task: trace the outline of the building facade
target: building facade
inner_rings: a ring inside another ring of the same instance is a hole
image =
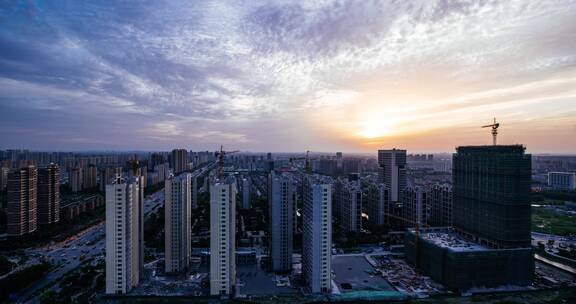
[[[548,185],[555,190],[570,191],[576,190],[576,173],[572,172],[548,172]]]
[[[58,223],[60,219],[60,177],[58,165],[51,164],[43,168],[38,169],[37,200],[37,216],[38,224],[45,225]]]
[[[268,187],[268,197],[270,226],[269,231],[270,235],[269,252],[271,267],[271,271],[278,272],[290,273],[292,269],[293,239],[293,223],[294,211],[296,200],[296,186],[292,176],[285,173],[277,173],[273,171],[269,174]]]
[[[338,211],[335,212],[341,226],[342,231],[349,232],[360,232],[362,228],[362,192],[359,183],[355,181],[351,182],[347,180],[338,180],[334,185],[334,195],[333,193],[334,209]]]
[[[452,187],[449,185],[434,185],[428,189],[429,192],[428,197],[430,204],[430,215],[428,223],[431,227],[452,227],[452,214],[453,202]]]
[[[367,198],[366,206],[366,210],[368,217],[368,221],[373,225],[378,225],[376,226],[384,225],[389,223],[388,218],[391,213],[390,198],[390,192],[388,187],[383,184],[372,183],[368,185],[366,198]]]
[[[119,175],[106,187],[106,294],[125,294],[138,285],[143,268],[143,196],[142,177],[133,177],[126,180]]]
[[[221,180],[216,179],[210,188],[210,291],[211,295],[233,295],[236,277],[235,245],[236,221],[235,217],[236,211],[236,199],[237,189],[234,177],[229,177]]]
[[[176,177],[172,176],[165,181],[165,271],[168,273],[179,273],[187,271],[190,265],[191,243],[191,174],[184,173]]]
[[[384,183],[390,190],[390,198],[391,202],[396,203],[400,202],[402,193],[407,184],[406,179],[406,150],[393,149],[391,150],[378,150],[379,178],[379,183]]]
[[[403,217],[409,227],[416,227],[416,225],[423,227],[428,226],[428,222],[430,215],[430,205],[429,192],[424,188],[416,186],[417,187],[407,187],[403,192],[403,203],[402,205]]]
[[[8,237],[18,237],[37,231],[37,170],[34,166],[30,166],[14,170],[8,173],[7,182],[7,233]]]
[[[331,223],[332,207],[332,187],[330,183],[322,180],[316,176],[307,176],[303,186],[303,237],[302,260],[302,274],[311,292],[316,293],[324,293],[331,291],[331,265],[332,227]]]
[[[188,151],[185,149],[174,149],[171,153],[171,162],[170,164],[173,170],[173,173],[176,175],[182,172],[187,170],[188,164]]]

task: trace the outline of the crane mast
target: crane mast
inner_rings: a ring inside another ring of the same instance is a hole
[[[497,139],[498,129],[500,125],[500,124],[496,122],[496,118],[494,118],[494,123],[489,125],[482,126],[482,128],[491,128],[491,133],[493,137],[493,145],[497,145]]]

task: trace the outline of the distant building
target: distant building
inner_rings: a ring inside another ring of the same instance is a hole
[[[289,273],[292,269],[293,239],[293,224],[294,210],[296,202],[296,184],[292,177],[286,173],[277,173],[273,171],[269,174],[268,189],[268,198],[270,225],[269,229],[270,241],[269,243],[270,251],[269,255],[271,264],[271,270],[275,272],[285,272]]]
[[[171,153],[171,161],[170,165],[173,170],[174,174],[176,175],[187,170],[188,162],[188,153],[186,149],[174,149]]]
[[[37,216],[38,224],[44,225],[57,223],[60,219],[60,177],[58,165],[51,164],[46,167],[38,169],[37,200]]]
[[[8,174],[10,170],[8,167],[0,167],[0,191],[2,191],[7,188]]]
[[[139,284],[141,274],[143,270],[143,198],[142,177],[133,177],[127,180],[118,175],[106,188],[106,294],[125,294]]]
[[[336,212],[335,212],[341,226],[342,231],[347,232],[360,232],[362,228],[362,191],[358,182],[351,182],[347,180],[343,180],[339,179],[334,185],[333,201]]]
[[[121,175],[122,173],[122,167],[108,167],[106,168],[100,172],[100,178],[99,183],[98,181],[100,191],[105,192],[106,186],[108,184],[112,182],[116,176],[117,175]]]
[[[189,268],[191,251],[191,174],[184,173],[176,177],[170,177],[165,182],[165,272],[172,273],[184,272]]]
[[[332,205],[332,188],[330,183],[323,181],[319,176],[307,176],[304,182],[303,201],[303,237],[302,260],[302,273],[312,293],[329,292],[331,289],[331,265],[332,227],[331,223]]]
[[[95,165],[90,164],[83,170],[82,189],[92,189],[96,188],[98,184],[97,177],[97,169]]]
[[[373,225],[383,225],[389,223],[388,218],[391,213],[390,196],[390,191],[387,186],[383,184],[379,184],[371,183],[368,187],[367,195],[366,208],[367,213],[369,222]]]
[[[248,209],[250,208],[250,204],[251,192],[250,194],[251,183],[250,179],[247,177],[245,177],[241,179],[242,204],[242,208],[244,209]]]
[[[29,166],[20,169],[16,169],[8,173],[7,190],[7,235],[10,237],[19,237],[36,231],[37,227],[37,169],[33,166]]]
[[[532,283],[535,268],[531,240],[531,211],[530,200],[531,168],[531,156],[524,153],[524,147],[520,145],[495,146],[473,146],[459,147],[453,157],[453,228],[433,228],[421,230],[417,241],[415,230],[409,229],[406,233],[405,244],[406,258],[409,263],[414,264],[425,274],[452,290],[465,290],[475,287],[494,287],[504,285],[528,285]]]
[[[378,150],[378,163],[380,167],[379,176],[379,183],[385,184],[390,190],[390,199],[392,203],[397,203],[401,201],[401,194],[407,184],[406,179],[406,150],[393,149],[391,150]]]
[[[81,167],[77,165],[69,171],[69,184],[71,191],[75,193],[77,192],[81,192],[83,189],[83,171]]]
[[[236,223],[236,198],[237,190],[236,183],[233,177],[229,177],[220,181],[217,178],[210,188],[210,293],[212,295],[232,295],[234,291],[234,287],[236,279],[235,243]]]
[[[403,205],[403,217],[406,221],[409,227],[415,227],[415,225],[419,225],[421,227],[427,226],[430,215],[430,205],[429,192],[425,188],[419,187],[407,187],[403,192]]]
[[[567,191],[571,191],[576,190],[576,173],[572,172],[548,172],[548,185],[554,189],[557,190]]]
[[[428,222],[429,226],[436,227],[452,227],[452,219],[453,199],[452,190],[451,186],[447,185],[434,185],[427,191],[429,192],[428,196],[430,207],[430,216]]]

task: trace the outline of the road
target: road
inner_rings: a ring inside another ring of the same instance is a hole
[[[38,303],[38,295],[34,294],[51,283],[59,281],[63,276],[79,267],[82,262],[81,256],[84,255],[84,259],[99,258],[104,258],[105,254],[105,221],[102,222],[85,230],[69,240],[53,245],[38,249],[32,249],[28,251],[28,255],[43,257],[54,265],[58,265],[53,270],[19,294],[19,302],[24,303]],[[161,190],[146,197],[144,203],[144,211],[145,217],[158,210],[164,203],[164,191]]]

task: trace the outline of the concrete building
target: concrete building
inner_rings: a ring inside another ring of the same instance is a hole
[[[524,153],[525,148],[519,144],[509,146],[474,146],[458,147],[457,152],[453,157],[453,194],[454,198],[453,221],[454,227],[460,232],[481,243],[488,244],[495,248],[507,248],[530,247],[531,241],[531,207],[530,203],[531,167],[531,156]]]
[[[360,232],[362,228],[362,193],[359,182],[339,179],[334,185],[333,201],[335,213],[341,226],[342,231],[347,232]]]
[[[111,183],[118,174],[122,175],[122,167],[108,167],[103,170],[101,170],[98,185],[99,183],[99,187],[100,191],[105,192],[107,184]]]
[[[92,189],[96,188],[98,184],[97,175],[97,169],[95,165],[91,164],[84,168],[82,176],[82,189]]]
[[[188,164],[188,151],[185,149],[174,149],[171,153],[171,160],[170,164],[174,174],[176,175],[182,172],[187,170]]]
[[[232,176],[222,180],[216,179],[210,188],[210,290],[210,295],[233,295],[236,281],[235,241],[236,225],[235,215],[236,213],[236,199],[237,189],[235,180]]]
[[[572,172],[548,172],[548,185],[556,190],[567,191],[571,191],[576,190],[576,173]]]
[[[528,285],[532,283],[535,267],[531,242],[531,208],[530,204],[531,156],[524,153],[525,148],[521,145],[495,146],[473,146],[459,147],[453,157],[453,228],[433,228],[421,230],[418,239],[414,230],[407,230],[405,241],[406,260],[425,273],[451,290],[465,290],[475,287],[494,287],[504,285]]]
[[[269,254],[271,265],[271,271],[278,272],[290,273],[292,269],[293,239],[293,234],[294,230],[293,225],[294,210],[296,202],[297,191],[295,182],[292,176],[287,173],[277,173],[273,171],[269,174],[268,189],[268,197],[270,226],[269,231],[270,242],[269,243]]]
[[[0,191],[6,190],[8,178],[8,174],[10,170],[8,167],[0,167]]]
[[[428,189],[428,196],[430,207],[430,215],[428,223],[431,227],[452,227],[452,216],[453,202],[452,187],[448,185],[434,185]]]
[[[382,184],[371,183],[368,186],[366,198],[367,198],[366,209],[368,217],[368,221],[373,225],[383,225],[388,224],[388,217],[391,213],[390,198],[390,192],[386,185]]]
[[[249,177],[245,177],[241,179],[242,187],[241,185],[242,203],[242,208],[245,209],[249,209],[250,207],[251,191],[250,193],[251,183]]]
[[[429,192],[425,188],[419,187],[407,187],[403,192],[402,198],[403,202],[402,207],[403,205],[403,217],[409,227],[414,227],[418,225],[422,227],[428,226],[428,222],[430,215],[430,207]]]
[[[189,268],[191,251],[191,174],[184,173],[176,177],[172,176],[165,181],[165,271],[168,273],[177,273],[184,272]]]
[[[303,201],[303,237],[302,260],[302,274],[311,292],[316,293],[324,293],[331,291],[331,265],[332,227],[331,223],[332,207],[332,185],[327,181],[323,180],[318,176],[307,176],[304,182]]]
[[[143,270],[143,196],[142,177],[132,177],[126,180],[119,175],[106,187],[106,294],[125,294],[139,284],[141,274]]]
[[[76,166],[72,168],[69,172],[68,181],[71,191],[75,193],[83,190],[83,168],[77,165]]]
[[[38,169],[37,200],[37,218],[38,224],[45,225],[53,224],[59,222],[60,218],[60,177],[58,164],[51,164],[46,167]]]
[[[406,179],[406,150],[393,149],[391,150],[378,150],[379,178],[379,183],[384,183],[390,190],[390,199],[392,203],[396,203],[401,202],[401,194],[407,184]]]
[[[30,166],[14,170],[8,173],[7,190],[7,233],[8,237],[19,237],[36,231],[37,227],[37,169],[33,166]]]

